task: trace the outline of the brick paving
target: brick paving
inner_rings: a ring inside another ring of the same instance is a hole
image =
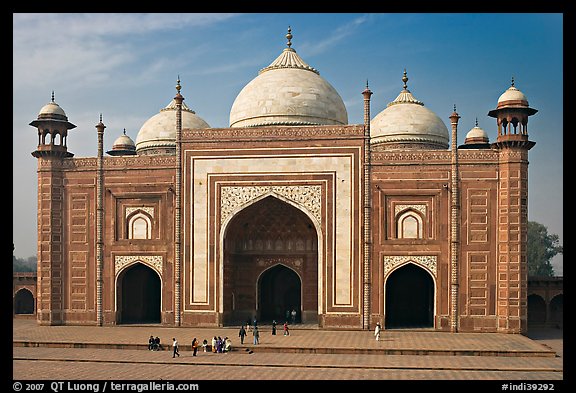
[[[15,319],[13,329],[13,380],[175,380],[197,381],[248,380],[464,380],[563,381],[563,336],[541,335],[536,339],[514,334],[480,333],[455,333],[393,330],[383,331],[379,343],[370,331],[330,331],[294,326],[290,336],[272,335],[268,326],[261,327],[261,344],[253,346],[251,333],[247,336],[244,345],[240,345],[237,335],[238,328],[176,328],[157,325],[101,327],[89,326],[38,326],[35,321]],[[193,357],[189,347],[193,337],[210,340],[213,335],[230,337],[233,341],[234,350],[226,354],[203,353],[200,349],[197,357]],[[154,352],[147,350],[147,339],[151,334],[160,336],[164,344],[170,344],[172,337],[176,337],[181,345],[181,357],[173,359],[170,350]]]

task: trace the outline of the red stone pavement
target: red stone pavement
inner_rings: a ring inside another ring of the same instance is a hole
[[[529,335],[489,333],[450,333],[425,330],[383,330],[380,341],[376,341],[372,331],[323,330],[300,325],[293,325],[290,336],[272,335],[270,326],[261,326],[260,344],[253,345],[251,331],[242,346],[239,342],[238,327],[196,328],[186,327],[164,327],[160,325],[136,326],[122,325],[110,327],[82,326],[38,326],[34,320],[13,319],[13,380],[177,380],[196,381],[259,380],[275,381],[286,380],[446,380],[564,381],[562,329],[536,331]],[[213,335],[232,338],[234,350],[226,355],[200,351],[195,358],[189,348],[193,337],[210,340]],[[170,344],[173,336],[179,341],[181,357],[172,358],[171,349],[155,352],[146,350],[149,335],[159,336],[164,344]]]

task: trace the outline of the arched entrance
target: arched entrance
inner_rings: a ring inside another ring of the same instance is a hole
[[[433,327],[434,297],[434,284],[431,275],[424,269],[412,263],[408,263],[392,272],[386,281],[386,287],[385,294],[386,298],[385,323],[385,328],[424,328]]]
[[[545,326],[547,318],[546,317],[546,303],[544,299],[540,296],[536,294],[532,294],[527,297],[528,313],[527,315],[528,319],[528,326]]]
[[[286,306],[295,308],[298,320],[307,323],[318,323],[318,237],[315,225],[305,213],[290,203],[274,196],[267,196],[246,207],[232,218],[226,227],[224,235],[223,262],[223,299],[222,320],[225,325],[244,323],[255,317],[262,322],[276,318],[285,319]]]
[[[550,313],[549,324],[553,327],[563,328],[563,294],[559,294],[552,298],[549,305]]]
[[[24,288],[19,290],[15,295],[14,300],[14,314],[34,314],[34,298],[31,292],[27,289]]]
[[[155,271],[145,265],[140,263],[136,263],[122,272],[118,279],[118,299],[119,323],[161,323],[161,286],[160,279]]]
[[[301,308],[301,281],[297,274],[292,270],[283,265],[279,264],[265,271],[260,277],[258,285],[258,308],[261,321],[265,322],[274,320],[279,321],[290,320],[290,313],[293,309],[297,311],[296,322],[300,322],[299,311]]]

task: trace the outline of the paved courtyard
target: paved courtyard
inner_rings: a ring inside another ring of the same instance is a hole
[[[558,391],[564,377],[562,329],[535,331],[532,338],[523,335],[490,333],[450,333],[429,331],[385,330],[378,342],[371,331],[330,331],[294,326],[289,336],[273,335],[269,326],[261,326],[261,342],[254,346],[250,332],[244,343],[240,345],[237,327],[215,328],[163,327],[159,325],[99,327],[91,326],[38,326],[34,320],[14,319],[13,334],[13,379],[18,381],[35,380],[180,381],[198,382],[200,387],[231,380],[276,382],[281,381],[407,381],[503,381],[513,383],[524,381],[556,381]],[[222,354],[200,351],[196,357],[192,356],[190,344],[194,337],[210,340],[214,335],[232,338],[234,351]],[[167,347],[175,336],[180,344],[180,357],[173,358],[170,349],[155,352],[147,350],[147,341],[150,334],[159,336]]]

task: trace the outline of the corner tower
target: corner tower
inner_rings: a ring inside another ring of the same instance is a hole
[[[536,143],[528,139],[528,117],[536,113],[536,109],[530,108],[526,96],[514,86],[514,78],[510,87],[498,99],[497,108],[489,111],[488,115],[497,119],[498,132],[497,139],[492,145],[499,153],[498,216],[497,239],[497,329],[502,332],[523,333],[527,332],[527,284],[528,280],[527,255],[528,187],[528,152]]]
[[[41,109],[36,120],[32,121],[30,125],[38,129],[38,146],[32,155],[38,159],[38,210],[37,223],[38,227],[37,304],[37,318],[40,325],[60,325],[64,323],[63,300],[64,226],[64,187],[62,165],[63,159],[74,156],[67,149],[66,145],[68,130],[75,128],[74,124],[70,123],[64,111],[54,100],[54,93],[52,93],[52,100]]]

